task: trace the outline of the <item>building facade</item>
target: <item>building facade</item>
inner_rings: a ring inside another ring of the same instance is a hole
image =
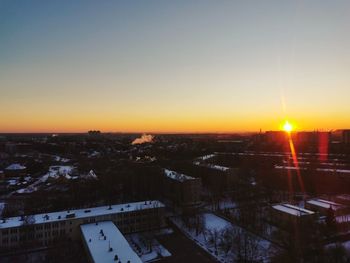
[[[164,216],[165,205],[156,200],[154,201],[145,201],[127,204],[122,204],[90,208],[65,211],[42,214],[32,215],[21,217],[14,217],[0,220],[0,248],[4,250],[11,248],[27,246],[34,247],[38,247],[49,246],[60,239],[69,240],[79,240],[80,236],[79,226],[83,224],[93,223],[103,221],[111,221],[116,224],[118,228],[121,232],[126,233],[156,229],[165,225]]]
[[[192,207],[201,204],[201,179],[192,177],[173,171],[164,168],[163,191],[165,197],[172,201],[174,205],[179,206],[184,208],[188,207]]]

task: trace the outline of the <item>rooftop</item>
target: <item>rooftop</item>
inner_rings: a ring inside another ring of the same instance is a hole
[[[329,209],[331,207],[335,210],[340,208],[343,205],[334,202],[322,199],[311,199],[313,200],[308,200],[307,203],[310,204],[324,208]]]
[[[294,216],[298,216],[298,217],[307,215],[311,215],[315,213],[314,212],[300,207],[288,204],[277,204],[279,205],[274,205],[273,208],[282,212],[290,214]]]
[[[211,169],[217,170],[225,172],[231,169],[228,167],[218,165],[207,163],[202,163],[198,161],[196,161],[195,160],[194,165],[205,167]]]
[[[20,164],[16,163],[10,165],[5,169],[8,170],[22,170],[26,169],[26,167]]]
[[[350,195],[346,194],[343,194],[335,196],[339,199],[345,200],[349,200],[350,202]]]
[[[167,177],[180,182],[183,182],[187,180],[193,180],[196,178],[188,176],[177,172],[166,169],[164,169],[165,176],[167,176]]]
[[[80,228],[88,249],[92,258],[95,263],[102,263],[114,262],[128,263],[126,262],[135,263],[141,263],[142,261],[138,256],[132,249],[127,241],[119,230],[112,221],[108,221],[103,222],[81,225]]]
[[[61,221],[78,218],[86,218],[88,217],[105,215],[118,213],[122,213],[140,210],[151,209],[153,208],[164,207],[164,204],[156,200],[151,201],[144,201],[125,204],[119,204],[108,206],[104,206],[64,211],[48,213],[39,214],[33,215],[34,223],[36,224],[54,222]],[[4,219],[0,221],[0,228],[8,228],[22,226],[23,222],[22,218],[18,216]]]

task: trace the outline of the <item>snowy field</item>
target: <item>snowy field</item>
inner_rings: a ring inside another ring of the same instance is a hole
[[[204,213],[201,215],[202,225],[202,230],[198,232],[198,226],[190,227],[179,217],[173,218],[173,222],[190,238],[219,261],[225,263],[232,262],[233,259],[238,259],[239,257],[251,260],[259,260],[263,262],[269,262],[269,258],[278,250],[268,241],[260,238],[254,235],[222,218],[211,213]]]

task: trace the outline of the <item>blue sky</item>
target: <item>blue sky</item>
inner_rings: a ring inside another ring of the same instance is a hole
[[[289,118],[298,123],[301,129],[330,129],[341,128],[350,123],[349,88],[350,45],[349,22],[350,2],[321,0],[297,1],[111,1],[0,1],[0,131],[82,131],[93,128],[114,131],[239,131],[276,128],[282,119]]]

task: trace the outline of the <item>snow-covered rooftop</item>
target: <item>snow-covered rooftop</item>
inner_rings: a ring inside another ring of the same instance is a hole
[[[212,158],[216,156],[215,154],[208,154],[210,155],[205,155],[197,158],[200,160],[203,160],[204,161]]]
[[[113,222],[109,221],[102,222],[82,225],[80,226],[83,237],[89,250],[91,256],[94,262],[97,263],[120,262],[125,263],[129,262],[132,263],[142,263],[141,259],[138,256],[132,249],[129,244],[125,238]]]
[[[350,173],[350,170],[343,169],[339,169],[321,168],[317,168],[316,171],[325,172],[345,173]],[[303,167],[285,166],[275,165],[275,169],[295,170],[306,170],[307,168],[308,167]]]
[[[194,164],[195,165],[210,168],[208,169],[212,169],[221,171],[225,172],[229,170],[231,168],[227,167],[213,164],[206,163],[202,163],[198,161],[195,161]]]
[[[313,205],[328,209],[331,207],[335,210],[341,208],[342,206],[343,205],[334,202],[322,199],[311,199],[313,200],[308,200],[307,203]]]
[[[69,219],[84,218],[111,214],[128,212],[140,210],[149,209],[160,207],[164,207],[164,204],[157,200],[151,201],[144,201],[125,204],[119,204],[108,206],[104,206],[72,210],[56,212],[46,213],[33,215],[36,224],[52,222],[61,221]],[[20,217],[11,217],[0,221],[0,228],[5,228],[16,227],[21,226],[23,222]]]
[[[282,212],[284,212],[298,217],[306,215],[310,215],[314,214],[314,212],[306,209],[300,208],[300,207],[288,204],[280,204],[272,206],[273,208]]]
[[[165,176],[167,176],[167,177],[172,179],[175,180],[182,182],[186,181],[187,180],[192,180],[196,178],[194,178],[189,176],[173,171],[166,169],[164,169]]]
[[[16,163],[10,165],[5,169],[8,170],[22,170],[26,169],[26,167],[20,164]]]
[[[350,195],[346,194],[341,194],[343,195],[339,195],[335,196],[340,200],[343,200],[350,201]]]

